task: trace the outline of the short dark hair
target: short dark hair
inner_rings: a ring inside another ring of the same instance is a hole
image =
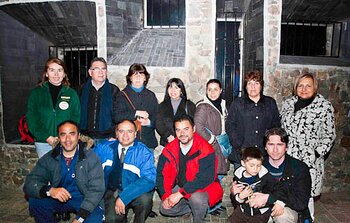
[[[129,69],[128,73],[126,77],[127,84],[131,85],[131,76],[135,73],[137,72],[142,73],[144,74],[146,79],[144,83],[144,86],[147,86],[148,82],[150,78],[150,72],[149,74],[147,70],[145,66],[146,65],[135,63],[129,67]]]
[[[266,144],[268,141],[270,136],[275,135],[281,136],[280,137],[282,142],[284,142],[287,146],[289,141],[289,140],[288,136],[286,132],[283,128],[278,127],[269,129],[265,132],[264,139],[264,146],[266,146]]]
[[[124,119],[122,120],[115,125],[115,132],[118,128],[119,124],[123,123],[124,122],[128,122],[132,124],[134,128],[135,132],[137,128],[135,122],[132,120],[128,119]]]
[[[208,88],[208,85],[214,83],[219,85],[220,89],[222,89],[222,85],[220,81],[217,79],[210,79],[206,84],[206,88]]]
[[[93,63],[98,61],[104,63],[104,64],[106,67],[107,69],[107,64],[106,60],[102,57],[96,57],[92,59],[90,63],[90,68],[91,68]]]
[[[77,129],[78,134],[80,131],[79,124],[78,126],[77,122],[70,120],[66,120],[62,122],[57,126],[57,133],[59,133],[59,128],[65,124],[68,124],[66,123],[74,125]]]
[[[264,158],[262,153],[259,148],[255,147],[249,147],[241,149],[241,160],[246,161],[250,160],[251,159],[256,159],[262,161],[263,161]]]
[[[244,91],[248,96],[246,88],[249,81],[253,80],[260,83],[261,87],[260,95],[261,94],[262,94],[264,86],[264,84],[263,75],[257,70],[253,70],[255,71],[248,71],[244,76]]]
[[[184,84],[182,80],[178,78],[171,78],[167,83],[166,88],[164,100],[170,100],[170,97],[168,91],[169,87],[171,87],[172,83],[175,83],[177,87],[179,87],[181,89],[181,93],[180,97],[185,100],[187,100],[187,95]]]
[[[182,114],[184,115],[180,115],[176,117],[175,118],[173,124],[174,130],[175,128],[175,123],[185,121],[189,121],[193,129],[194,125],[194,121],[192,117],[186,114]]]

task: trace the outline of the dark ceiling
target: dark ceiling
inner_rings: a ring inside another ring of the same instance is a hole
[[[23,24],[44,37],[53,44],[57,46],[82,46],[86,45],[91,46],[97,44],[96,25],[96,10],[95,3],[87,1],[82,2],[76,1],[63,1],[61,2],[46,2],[15,4],[10,4],[2,6],[0,8],[2,10]]]
[[[318,22],[331,21],[333,22],[349,20],[350,16],[350,0],[283,0],[282,17],[282,21],[314,21]]]

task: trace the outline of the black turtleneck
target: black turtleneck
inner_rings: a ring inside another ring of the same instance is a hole
[[[56,86],[52,84],[49,82],[48,81],[49,85],[49,88],[53,104],[54,109],[56,106],[56,105],[58,98],[59,93],[62,88],[62,84],[58,86]]]
[[[299,97],[298,98],[298,99],[294,106],[294,112],[296,112],[306,107],[311,104],[315,97],[315,96],[308,99],[303,99]]]
[[[212,100],[208,97],[207,97],[209,100],[220,112],[222,115],[222,112],[221,103],[222,99],[220,95],[219,98],[215,100]]]

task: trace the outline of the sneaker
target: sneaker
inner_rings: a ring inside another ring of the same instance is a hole
[[[153,218],[157,217],[159,215],[157,213],[152,210],[151,211],[148,216],[148,217]]]

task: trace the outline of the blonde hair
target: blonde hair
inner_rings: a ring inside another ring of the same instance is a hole
[[[314,93],[313,97],[314,96],[317,94],[319,86],[318,85],[318,81],[314,74],[310,73],[306,73],[298,75],[295,81],[293,89],[293,93],[296,97],[297,95],[297,90],[298,86],[302,80],[307,79],[305,78],[309,78],[313,80],[314,89]]]

